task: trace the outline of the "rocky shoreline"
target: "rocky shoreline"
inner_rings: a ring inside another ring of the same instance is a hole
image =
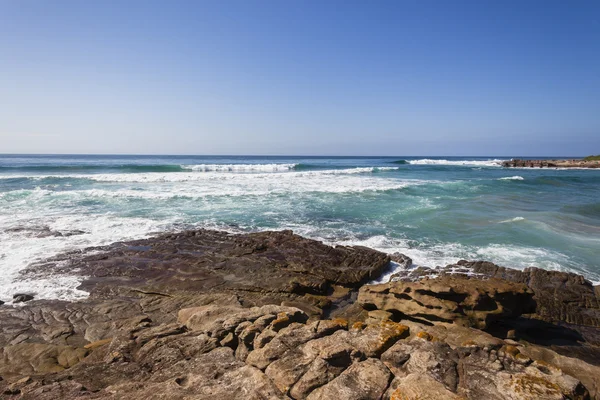
[[[113,245],[92,252],[65,254],[33,267],[25,273],[35,275],[62,273],[82,275],[82,289],[91,293],[87,299],[76,302],[32,300],[21,306],[0,305],[0,397],[4,399],[320,399],[600,399],[600,289],[578,275],[531,268],[522,272],[485,262],[462,262],[439,269],[407,268],[392,276],[390,283],[368,284],[389,270],[392,260],[410,268],[410,258],[397,254],[391,256],[365,247],[332,247],[296,235],[289,231],[236,234],[200,229]]]
[[[552,159],[536,160],[514,159],[507,161],[503,161],[501,166],[508,168],[582,168],[595,169],[600,168],[600,160],[592,159],[593,160],[579,159]]]

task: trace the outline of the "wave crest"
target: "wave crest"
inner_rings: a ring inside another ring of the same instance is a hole
[[[298,164],[279,164],[273,163],[271,164],[207,164],[185,165],[181,165],[182,169],[190,171],[203,172],[273,172],[294,170]]]
[[[496,167],[500,167],[503,160],[498,159],[482,160],[457,160],[435,159],[420,159],[416,160],[409,160],[408,163],[412,165],[435,165],[458,166],[479,166]]]

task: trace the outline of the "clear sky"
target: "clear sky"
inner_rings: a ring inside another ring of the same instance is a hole
[[[584,155],[600,152],[600,1],[477,1],[307,1],[303,0],[183,1],[60,1],[0,0],[0,153],[254,154],[357,155]]]

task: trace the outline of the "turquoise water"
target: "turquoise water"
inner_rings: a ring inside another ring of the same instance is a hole
[[[429,266],[444,265],[463,259],[483,259],[514,268],[537,267],[578,272],[593,281],[600,281],[600,170],[504,169],[498,165],[503,158],[441,157],[271,157],[105,156],[0,156],[0,300],[8,300],[17,290],[35,291],[41,298],[78,298],[86,294],[75,289],[79,281],[75,277],[52,275],[43,278],[25,279],[18,273],[30,264],[61,252],[147,236],[162,231],[204,227],[241,231],[290,228],[299,234],[334,244],[359,244],[390,252],[399,251],[412,257],[416,264]],[[39,235],[42,226],[65,235]]]

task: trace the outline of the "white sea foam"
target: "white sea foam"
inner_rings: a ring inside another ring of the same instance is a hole
[[[565,271],[580,273],[585,273],[589,271],[571,269],[567,266],[572,264],[568,256],[559,252],[540,248],[513,245],[493,244],[483,247],[469,246],[458,243],[444,243],[432,244],[420,243],[415,246],[415,242],[404,238],[392,238],[382,235],[378,235],[366,238],[358,238],[348,230],[346,239],[336,240],[333,232],[322,236],[323,227],[299,226],[294,228],[294,231],[303,235],[317,239],[331,245],[344,245],[349,246],[356,245],[369,247],[390,254],[398,252],[409,256],[413,261],[413,266],[423,266],[433,268],[454,264],[462,259],[471,260],[483,260],[490,261],[502,266],[519,269],[530,267],[537,267],[550,270]],[[388,277],[399,271],[400,266],[396,265],[396,268],[385,272]]]
[[[88,197],[161,199],[178,198],[201,198],[209,196],[231,196],[264,195],[276,193],[361,193],[359,192],[397,190],[412,186],[438,182],[415,179],[398,179],[375,176],[355,176],[356,174],[325,174],[320,171],[268,174],[236,174],[214,173],[209,175],[181,174],[123,174],[94,177],[101,181],[123,183],[121,187],[100,188],[62,191],[55,191],[43,188],[32,190],[19,189],[0,194],[0,198],[22,198],[24,201],[32,197],[52,196],[66,199]],[[149,187],[138,184],[157,183]],[[173,175],[182,180],[173,180]],[[162,182],[165,177],[170,179]],[[187,184],[178,184],[183,181]]]
[[[283,199],[289,198],[288,194],[325,193],[362,193],[392,190],[429,183],[422,180],[403,180],[386,178],[384,174],[360,176],[354,172],[345,174],[341,170],[282,173],[234,174],[216,172],[206,173],[173,173],[123,174],[107,175],[109,182],[74,190],[58,191],[41,187],[9,191],[0,194],[4,207],[0,213],[0,300],[9,302],[14,293],[22,291],[33,291],[38,299],[76,299],[87,295],[76,289],[80,281],[77,277],[50,275],[42,279],[23,277],[19,272],[30,264],[53,256],[68,251],[109,244],[116,241],[140,238],[155,232],[173,229],[174,223],[189,223],[185,213],[171,203],[153,202],[151,212],[146,212],[143,218],[133,217],[129,214],[137,215],[135,199],[166,200],[179,198],[190,199],[186,207],[197,207],[207,216],[202,225],[218,222],[223,208],[233,213],[237,208],[246,214],[248,205],[236,199],[240,196],[256,196],[255,202],[272,201],[274,195],[284,194]],[[29,232],[14,232],[11,228],[45,226],[58,232],[80,230],[85,234],[70,236],[37,238]],[[177,181],[161,182],[158,177],[179,175],[203,177],[181,183]],[[112,183],[117,178],[136,178],[131,181]],[[200,204],[193,203],[195,199],[207,199]],[[280,205],[283,200],[273,200]],[[99,206],[99,211],[90,211]]]
[[[24,179],[39,180],[56,178],[71,179],[85,179],[100,182],[137,182],[141,183],[162,182],[182,182],[226,180],[237,180],[242,181],[256,179],[274,178],[278,180],[285,179],[308,178],[324,176],[329,176],[365,174],[382,171],[396,171],[400,167],[357,167],[353,168],[304,171],[293,171],[293,169],[274,169],[268,174],[265,169],[224,170],[198,170],[194,172],[170,172],[166,173],[160,172],[130,173],[96,174],[38,175],[8,175],[0,176],[0,179]],[[249,172],[247,173],[231,173],[229,172]],[[263,164],[260,168],[267,168]],[[274,166],[282,164],[271,164]]]
[[[479,186],[468,180],[453,182],[402,178],[401,174],[376,172],[396,170],[400,167],[367,167],[320,170],[299,170],[279,165],[276,169],[250,170],[212,170],[207,167],[186,172],[151,172],[141,173],[60,175],[67,178],[83,178],[89,181],[71,182],[74,190],[58,191],[40,181],[38,188],[8,191],[0,194],[3,207],[0,213],[0,300],[8,301],[16,291],[35,291],[37,298],[77,299],[86,296],[85,292],[78,291],[79,278],[53,275],[39,279],[23,279],[18,272],[31,263],[63,252],[148,236],[155,232],[175,229],[183,224],[205,226],[236,231],[292,228],[296,233],[334,244],[367,246],[389,253],[400,252],[412,258],[415,264],[432,267],[452,264],[461,259],[485,259],[510,267],[520,268],[535,266],[551,269],[562,269],[575,264],[565,255],[543,249],[495,244],[480,248],[457,243],[416,242],[405,238],[393,238],[389,233],[367,237],[356,233],[365,231],[365,222],[373,229],[387,228],[383,217],[374,222],[357,217],[355,226],[352,218],[338,217],[340,210],[332,211],[332,224],[326,224],[317,210],[332,199],[331,193],[342,194],[334,198],[361,202],[360,206],[377,207],[371,202],[376,192],[398,190],[398,197],[415,194],[401,189],[423,185],[461,185],[459,193],[476,190]],[[86,234],[64,237],[37,238],[5,230],[21,226],[46,226],[56,231],[81,230]],[[395,217],[402,213],[439,208],[442,201],[417,196],[408,205],[399,201],[398,205],[389,203]],[[392,232],[402,231],[402,222],[396,222]],[[516,217],[501,223],[522,221],[523,217]],[[238,227],[223,225],[225,221],[239,223]],[[306,222],[306,215],[316,215],[313,222]],[[58,175],[46,175],[37,178],[54,177]],[[366,195],[352,197],[356,192]]]
[[[508,223],[522,221],[526,219],[522,217],[514,217],[514,218],[501,221],[497,222],[500,223]]]
[[[521,181],[525,179],[521,176],[509,176],[511,177],[506,177],[498,178],[498,180],[517,180]]]
[[[408,160],[408,163],[414,165],[437,165],[460,166],[477,166],[496,167],[500,167],[503,160],[498,159],[482,160],[457,160],[435,159],[420,159],[416,160]]]
[[[287,171],[292,170],[299,164],[280,164],[273,163],[269,164],[208,164],[186,165],[181,165],[181,168],[194,171],[209,172],[264,172]]]
[[[59,215],[50,210],[35,212],[21,212],[16,215],[0,215],[0,287],[0,300],[7,302],[12,300],[12,295],[21,292],[33,292],[36,299],[54,299],[73,300],[86,297],[87,293],[76,289],[82,278],[49,273],[42,278],[21,276],[19,272],[31,264],[64,252],[95,246],[107,245],[116,241],[140,238],[152,233],[166,229],[170,221],[155,221],[144,218],[126,218],[107,215],[70,215],[66,213]],[[35,228],[46,226],[55,232],[81,230],[85,234],[62,237],[36,237],[26,230],[21,232],[7,232],[6,229],[28,227]]]

